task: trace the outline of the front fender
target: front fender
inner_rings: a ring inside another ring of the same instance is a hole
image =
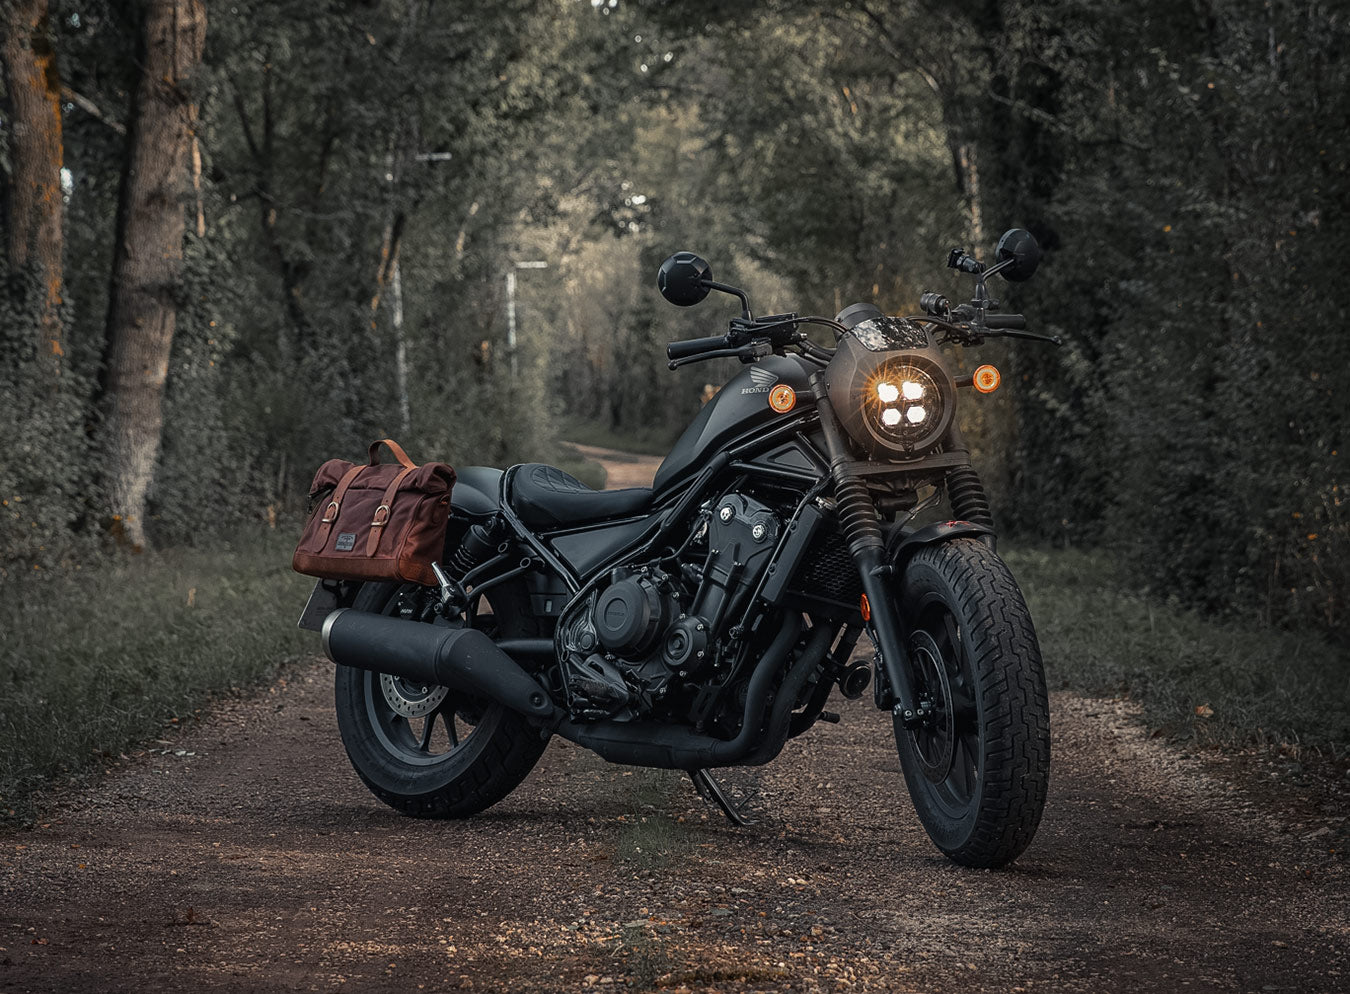
[[[886,546],[886,561],[893,566],[897,574],[901,573],[907,559],[922,546],[961,537],[978,537],[992,549],[995,535],[991,527],[964,520],[949,520],[942,522],[934,522],[917,528],[910,526],[895,526],[888,536]]]

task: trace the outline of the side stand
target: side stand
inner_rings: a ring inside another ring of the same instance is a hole
[[[740,806],[735,805],[712,776],[704,769],[688,771],[697,792],[704,798],[719,808],[729,821],[740,827],[754,825],[754,821],[743,814]]]

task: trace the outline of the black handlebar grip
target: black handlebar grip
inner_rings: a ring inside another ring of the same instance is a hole
[[[731,343],[727,336],[717,336],[686,340],[669,343],[667,347],[667,357],[672,361],[699,354],[708,351],[730,347]]]
[[[990,330],[1025,330],[1027,326],[1026,317],[1020,314],[992,314],[986,316],[985,323]]]

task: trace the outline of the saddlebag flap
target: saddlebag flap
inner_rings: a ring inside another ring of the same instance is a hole
[[[391,439],[383,439],[370,444],[368,463],[363,465],[336,459],[324,463],[315,475],[310,494],[313,508],[293,558],[293,568],[300,573],[327,579],[405,581],[431,586],[437,582],[431,565],[442,555],[452,490],[456,477],[453,468],[443,463],[414,464],[399,445]],[[396,465],[379,463],[379,446],[386,445],[399,461]]]

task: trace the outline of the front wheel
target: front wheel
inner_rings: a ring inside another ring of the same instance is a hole
[[[895,732],[901,765],[917,814],[933,842],[955,862],[972,867],[998,867],[1015,859],[1029,845],[1040,821],[1048,788],[1050,757],[1048,698],[1040,651],[1028,610],[1008,567],[981,542],[963,538],[924,547],[905,566],[898,600],[918,701],[931,709],[926,722],[907,729],[896,719]]]

